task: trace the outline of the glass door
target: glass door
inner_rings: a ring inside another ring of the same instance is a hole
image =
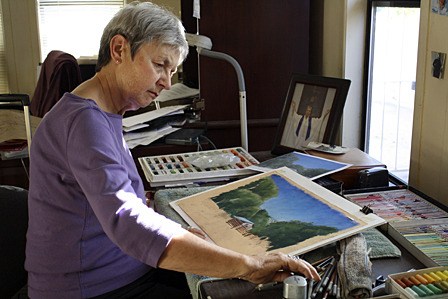
[[[370,0],[369,5],[370,21],[369,36],[368,75],[367,92],[365,146],[366,151],[369,155],[387,165],[388,171],[406,184],[408,180],[411,144],[415,88],[420,12],[420,1],[378,1]]]

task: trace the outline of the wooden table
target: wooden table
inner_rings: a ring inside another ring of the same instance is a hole
[[[366,153],[357,148],[351,148],[350,151],[344,154],[331,154],[313,150],[304,151],[308,154],[319,157],[344,163],[352,164],[352,166],[348,168],[330,175],[332,179],[343,182],[343,189],[349,189],[358,188],[359,171],[376,167],[380,167],[387,168],[387,166],[373,158]]]

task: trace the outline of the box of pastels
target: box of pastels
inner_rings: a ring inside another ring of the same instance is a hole
[[[437,267],[429,268],[407,272],[393,274],[389,275],[386,284],[386,289],[389,294],[399,293],[404,298],[408,298],[412,299],[424,297],[430,299],[448,298],[448,267]]]

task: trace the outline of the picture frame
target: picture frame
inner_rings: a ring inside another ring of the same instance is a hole
[[[296,73],[292,75],[273,146],[271,152],[275,155],[284,154],[296,150],[302,150],[306,149],[306,145],[311,142],[320,142],[334,145],[339,128],[343,110],[351,81],[347,79],[336,78],[305,74],[298,74]]]

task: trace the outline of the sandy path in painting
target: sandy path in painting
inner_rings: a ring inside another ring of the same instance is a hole
[[[270,242],[261,239],[254,235],[244,236],[235,229],[233,229],[226,222],[232,218],[224,211],[219,209],[219,208],[213,201],[208,198],[201,198],[199,201],[197,198],[192,200],[187,199],[183,200],[178,204],[182,209],[190,218],[195,219],[195,223],[217,244],[223,247],[234,250],[241,253],[248,254],[258,254],[266,252]]]

